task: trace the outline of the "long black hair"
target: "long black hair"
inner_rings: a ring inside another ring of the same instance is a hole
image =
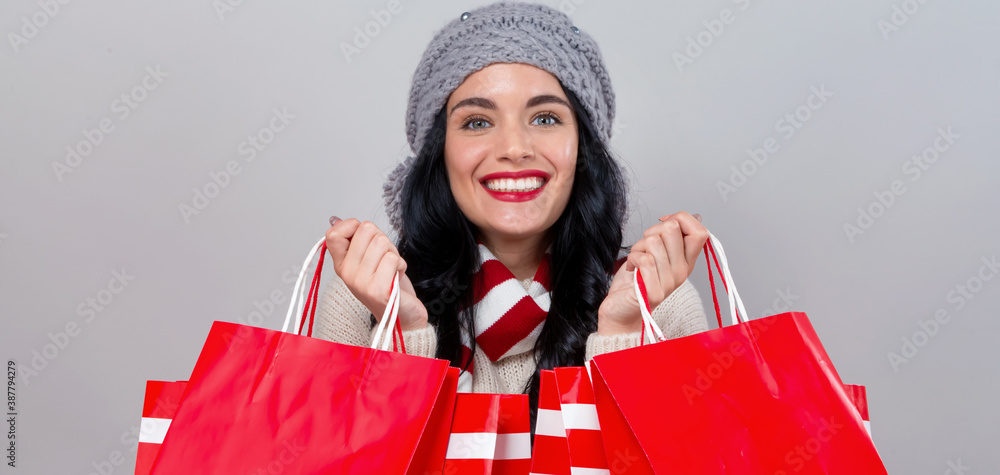
[[[548,232],[551,239],[551,306],[535,346],[536,369],[523,391],[529,394],[533,434],[537,410],[540,370],[563,366],[578,366],[584,364],[587,337],[596,330],[598,309],[607,293],[615,261],[621,248],[627,203],[627,190],[623,172],[604,144],[596,136],[592,122],[575,94],[563,87],[577,119],[579,141],[574,183],[566,209]],[[474,331],[472,277],[479,260],[476,228],[462,213],[452,194],[444,162],[446,115],[442,107],[403,185],[398,249],[408,266],[407,271],[418,297],[428,309],[428,319],[437,331],[437,358],[449,360],[454,367],[462,365],[462,328]]]

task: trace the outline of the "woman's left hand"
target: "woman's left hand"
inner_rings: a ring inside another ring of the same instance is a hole
[[[706,228],[700,223],[700,218],[684,212],[663,216],[659,223],[648,228],[641,239],[633,245],[626,261],[614,276],[608,294],[598,310],[598,333],[604,335],[636,332],[642,329],[642,320],[639,305],[633,287],[633,273],[637,267],[641,273],[646,287],[650,308],[655,308],[686,280],[691,273],[709,234]]]

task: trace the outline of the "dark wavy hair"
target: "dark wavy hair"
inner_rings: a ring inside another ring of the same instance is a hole
[[[586,340],[597,328],[597,311],[607,293],[616,258],[621,249],[627,201],[627,189],[622,169],[595,133],[593,125],[576,95],[563,87],[577,119],[579,140],[575,177],[567,207],[549,231],[551,243],[551,306],[535,347],[536,369],[523,391],[529,394],[532,432],[535,425],[541,369],[584,365]],[[477,229],[463,214],[452,195],[444,161],[446,114],[443,107],[427,135],[424,145],[403,185],[398,250],[407,263],[407,271],[418,297],[428,309],[428,319],[437,331],[437,358],[449,360],[454,367],[462,363],[461,328],[468,328],[474,334],[472,276],[480,258],[477,243]]]

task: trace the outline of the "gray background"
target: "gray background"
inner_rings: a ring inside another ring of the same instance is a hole
[[[263,327],[279,327],[296,268],[331,216],[369,218],[386,228],[380,197],[382,179],[405,151],[403,119],[410,77],[432,33],[471,3],[402,0],[399,12],[349,61],[341,51],[388,1],[286,2],[243,1],[220,15],[211,2],[70,2],[50,18],[35,1],[19,0],[0,4],[0,141],[0,355],[30,369],[36,352],[44,368],[18,381],[18,464],[3,473],[131,473],[145,379],[187,379],[212,320],[247,321],[257,304],[279,294],[277,309],[255,320]],[[1000,69],[1000,3],[930,0],[885,34],[900,0],[619,2],[567,0],[558,5],[600,43],[618,96],[618,124],[613,146],[632,176],[630,241],[662,214],[682,210],[698,212],[727,248],[736,281],[753,316],[784,310],[780,293],[791,293],[792,308],[807,312],[845,381],[868,385],[875,442],[892,474],[996,473],[1000,467],[1000,411],[995,410],[999,287],[986,261],[1000,253],[996,187]],[[673,58],[727,8],[735,18],[691,63],[680,69]],[[179,209],[233,160],[241,171],[197,214],[184,218]],[[268,124],[276,107],[295,116],[250,163],[240,144]],[[807,102],[813,86],[834,93],[790,138],[775,123]],[[107,118],[114,127],[70,173],[57,174],[53,167]],[[905,172],[948,126],[959,137],[916,179]],[[771,137],[780,148],[755,170],[747,163],[747,148],[759,148]],[[876,196],[898,179],[907,190],[879,213]],[[859,206],[880,215],[849,239],[843,225],[859,220]],[[45,25],[15,48],[10,41],[33,16]],[[754,172],[724,197],[719,189],[741,165]],[[90,298],[114,296],[92,319],[78,307]],[[107,292],[114,271],[135,276],[118,295]],[[126,117],[116,100],[128,92],[144,98]],[[154,89],[141,86],[147,67],[166,72]],[[920,334],[939,308],[948,315],[945,323]],[[705,297],[709,289],[701,266],[692,279]],[[906,363],[889,362],[916,338]],[[958,285],[975,289],[959,306]],[[75,336],[59,336],[75,323]]]

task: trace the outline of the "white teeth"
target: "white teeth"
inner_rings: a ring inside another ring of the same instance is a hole
[[[488,189],[501,192],[525,192],[537,190],[544,184],[544,179],[540,177],[529,177],[527,178],[512,179],[510,178],[503,178],[486,181],[485,184]]]

